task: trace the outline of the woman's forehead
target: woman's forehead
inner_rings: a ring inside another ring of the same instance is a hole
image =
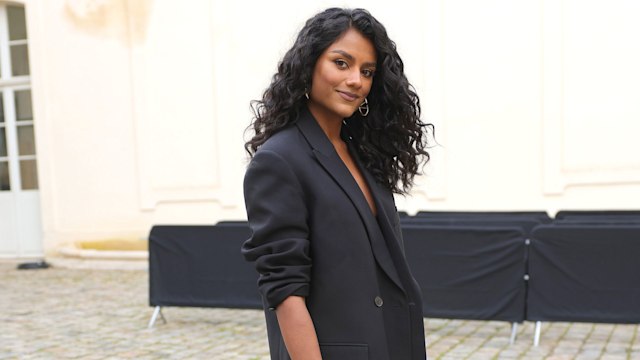
[[[375,64],[376,60],[376,53],[375,48],[372,42],[358,31],[352,28],[349,28],[325,50],[325,53],[339,53],[346,57],[350,56],[360,62],[371,62]]]

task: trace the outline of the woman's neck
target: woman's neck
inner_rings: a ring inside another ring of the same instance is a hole
[[[343,119],[339,117],[332,114],[329,114],[325,111],[309,104],[308,103],[308,108],[311,113],[325,134],[334,146],[343,144],[340,134],[341,133],[342,121]]]

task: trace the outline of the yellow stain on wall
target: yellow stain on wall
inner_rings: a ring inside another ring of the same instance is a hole
[[[148,251],[148,241],[140,239],[130,239],[114,238],[112,239],[91,240],[85,241],[78,241],[75,243],[77,248],[85,250],[121,251]]]

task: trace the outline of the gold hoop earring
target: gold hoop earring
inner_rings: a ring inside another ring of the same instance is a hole
[[[359,111],[362,116],[365,117],[368,115],[369,111],[369,107],[367,98],[365,98],[364,101],[358,108]]]

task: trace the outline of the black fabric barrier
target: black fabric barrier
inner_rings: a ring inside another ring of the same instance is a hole
[[[550,223],[553,221],[545,211],[469,211],[420,211],[413,217],[440,218],[465,218],[480,219],[496,217],[499,218],[512,218],[535,219],[542,223]]]
[[[560,219],[555,220],[554,223],[590,223],[597,224],[610,223],[614,224],[619,223],[636,223],[640,222],[640,215],[620,215],[610,216],[600,215],[596,216],[576,215],[568,215]]]
[[[453,218],[444,218],[414,217],[409,218],[400,218],[401,224],[402,226],[409,225],[423,225],[444,226],[457,227],[461,226],[502,227],[515,227],[522,228],[526,235],[530,234],[531,230],[535,227],[542,224],[537,218],[514,217],[489,217],[481,219],[473,218],[461,218],[457,217]]]
[[[525,308],[525,236],[522,228],[512,227],[465,226],[457,227],[445,226],[403,225],[402,229],[407,260],[417,281],[422,289],[424,316],[438,318],[474,319],[485,320],[503,320],[513,322],[520,322],[524,320]]]
[[[575,217],[571,216],[568,216],[562,219],[555,220],[553,224],[579,224],[604,225],[608,224],[612,225],[617,224],[640,224],[640,216],[579,216]]]
[[[555,216],[556,220],[564,219],[568,217],[598,216],[616,217],[617,216],[631,216],[640,217],[640,210],[560,210]]]
[[[608,224],[593,225],[581,224],[542,225],[532,232],[529,263],[530,275],[528,298],[527,319],[534,321],[573,321],[619,323],[640,323],[640,225]]]
[[[570,216],[551,225],[538,225],[531,234],[531,246],[525,246],[525,239],[532,220],[509,217],[485,219],[401,219],[407,259],[416,279],[422,288],[425,317],[515,321],[576,321],[618,323],[639,323],[640,317],[640,224],[629,221],[627,216],[605,216],[574,218]],[[246,222],[231,221],[212,226],[156,226],[151,230],[149,246],[150,305],[244,308],[262,309],[262,304],[256,285],[257,275],[252,265],[244,261],[239,251],[241,245],[251,234]],[[522,278],[528,273],[532,279],[527,284]]]
[[[154,226],[151,231],[149,241],[149,262],[150,306],[185,306],[208,307],[249,308],[262,309],[262,301],[257,289],[257,273],[251,264],[245,261],[240,252],[241,245],[250,235],[250,230],[246,223],[228,224],[218,226]]]

